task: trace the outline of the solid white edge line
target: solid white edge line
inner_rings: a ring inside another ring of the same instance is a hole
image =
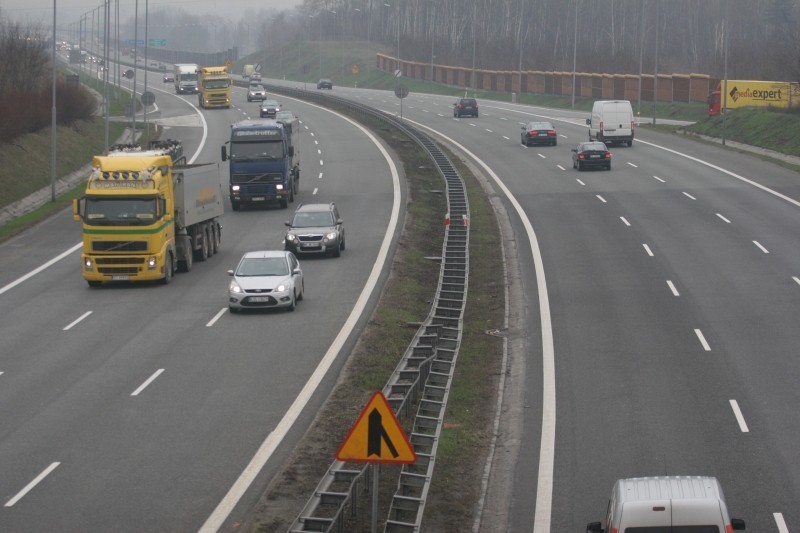
[[[705,351],[711,351],[710,345],[708,343],[700,329],[694,329],[694,331],[696,335],[701,343]]]
[[[13,497],[4,504],[5,507],[11,507],[14,505],[48,475],[56,468],[60,465],[60,462],[53,462],[42,472]]]
[[[71,323],[62,329],[63,331],[67,331],[93,313],[91,312],[93,311],[88,311],[82,315]]]
[[[155,372],[130,395],[133,396],[137,396],[162,373],[165,371],[162,367]]]
[[[725,222],[729,224],[732,222],[721,214],[720,213],[716,213],[717,218],[718,217]]]
[[[75,245],[59,255],[33,270],[1,288],[0,289],[0,294],[4,293],[27,280],[76,251],[80,249],[83,245],[82,242]]]
[[[551,523],[555,444],[556,411],[555,364],[553,333],[548,294],[542,257],[537,236],[521,205],[498,176],[488,165],[460,143],[425,125],[414,121],[407,120],[415,125],[432,132],[456,146],[470,157],[490,175],[498,187],[502,190],[509,202],[513,206],[525,229],[528,238],[535,267],[542,341],[542,429],[536,497],[536,506],[534,514],[534,533],[549,533]]]
[[[205,533],[217,532],[221,527],[228,516],[295,423],[339,354],[343,346],[350,336],[365,308],[369,299],[379,280],[381,272],[386,262],[392,239],[397,227],[401,205],[401,194],[399,173],[390,155],[376,137],[365,128],[351,119],[333,111],[318,106],[314,106],[329,112],[350,123],[364,133],[376,146],[387,162],[392,176],[393,200],[391,215],[378,255],[369,277],[344,325],[312,374],[283,417],[274,429],[261,444],[255,454],[203,525],[199,531]]]
[[[777,526],[779,533],[789,533],[788,527],[782,514],[783,513],[772,513]]]
[[[647,244],[643,244],[643,246],[646,252],[650,257],[654,257],[654,255],[650,248]]]
[[[217,313],[206,325],[206,327],[210,327],[214,325],[219,319],[222,315],[224,315],[228,310],[227,306],[218,311]]]
[[[729,401],[741,431],[741,432],[745,433],[749,433],[749,429],[745,421],[742,413],[737,401],[731,398]]]

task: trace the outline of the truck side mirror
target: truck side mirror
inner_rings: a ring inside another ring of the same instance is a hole
[[[589,125],[591,125],[591,118],[587,118],[586,120],[586,124]]]
[[[604,531],[602,527],[601,522],[592,522],[587,524],[587,530],[586,528],[587,533],[604,533]]]
[[[81,221],[82,220],[82,216],[80,210],[80,199],[76,198],[74,199],[73,200],[73,220],[77,222]]]
[[[223,162],[227,160],[227,153],[226,148],[223,144],[221,147],[221,159]]]
[[[731,518],[731,525],[733,530],[742,531],[746,529],[744,520],[740,519]]]
[[[289,146],[288,151],[289,157],[294,156],[295,151],[294,150],[294,146]]]

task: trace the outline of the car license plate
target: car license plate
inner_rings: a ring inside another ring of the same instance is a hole
[[[600,158],[600,155],[598,154],[592,154],[588,157],[593,158]]]
[[[540,133],[542,132],[538,133],[538,136],[547,136],[547,133]]]
[[[255,297],[250,297],[249,300],[251,302],[260,303],[267,302],[269,301],[269,297],[259,296],[253,296]]]
[[[113,281],[125,281],[129,280],[129,276],[127,275],[113,275],[112,278]]]
[[[265,197],[254,197],[253,196],[252,201],[265,201]]]
[[[301,244],[301,248],[312,249],[317,249],[321,247],[319,244],[316,244],[313,243],[309,244]]]

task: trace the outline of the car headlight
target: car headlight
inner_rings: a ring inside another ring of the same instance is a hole
[[[239,284],[234,280],[233,279],[230,283],[229,287],[229,291],[233,293],[237,293],[238,294],[243,292]]]
[[[297,238],[295,235],[291,234],[287,234],[285,238],[286,241],[294,242]]]
[[[281,283],[275,288],[275,292],[286,292],[288,289],[289,288],[287,284],[285,283]]]
[[[328,240],[334,240],[337,238],[337,234],[336,232],[333,232],[329,233],[324,237]]]

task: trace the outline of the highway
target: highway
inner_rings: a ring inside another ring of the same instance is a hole
[[[603,519],[611,487],[617,478],[653,475],[713,475],[721,480],[732,516],[746,520],[749,532],[798,531],[800,497],[798,360],[800,293],[800,187],[797,174],[758,158],[639,128],[633,148],[613,147],[612,171],[573,171],[569,148],[586,138],[585,113],[481,101],[481,118],[452,118],[452,98],[411,94],[403,103],[403,118],[424,127],[476,163],[500,196],[509,215],[507,240],[520,274],[513,281],[512,340],[498,457],[491,480],[482,531],[584,531],[587,522]],[[0,401],[5,407],[0,436],[0,531],[196,530],[204,524],[258,449],[276,428],[345,323],[367,281],[380,252],[395,195],[387,162],[361,130],[334,114],[281,97],[305,124],[300,201],[336,201],[348,226],[348,248],[340,260],[305,260],[307,296],[295,314],[263,313],[232,316],[225,312],[226,272],[246,249],[281,246],[286,209],[248,210],[224,215],[222,251],[167,286],[88,288],[80,275],[75,247],[81,235],[69,212],[62,213],[0,246]],[[191,115],[197,98],[155,93],[167,134],[201,150],[196,161],[218,161],[228,124],[258,111],[237,88],[235,109],[204,111],[209,137]],[[265,485],[333,384],[329,374],[255,483]],[[559,132],[559,146],[525,148],[519,143],[520,123],[541,118],[553,121]],[[334,88],[333,92],[395,114],[400,108],[391,92]],[[23,281],[16,282],[69,249],[65,257]],[[241,509],[256,501],[258,489],[246,493]],[[333,375],[343,362],[339,357],[331,365]]]
[[[505,518],[508,531],[584,531],[587,522],[603,519],[611,487],[617,478],[654,475],[711,475],[720,478],[732,516],[745,519],[750,532],[785,531],[800,524],[800,470],[796,450],[800,437],[797,346],[800,341],[800,251],[796,243],[800,228],[800,184],[797,174],[750,156],[639,128],[633,148],[613,147],[612,172],[572,170],[570,148],[586,138],[585,113],[481,101],[480,118],[452,118],[452,98],[411,94],[403,103],[403,119],[428,127],[479,165],[504,199],[513,233],[511,237],[520,267],[517,343],[524,348],[511,355],[511,389],[507,392],[499,457],[514,464],[496,466],[497,472],[514,472],[507,478],[493,479],[487,507],[501,522],[482,521],[482,530],[494,531]],[[522,122],[550,119],[560,132],[558,147],[525,147],[518,142]],[[338,88],[335,92],[398,115],[400,106],[392,93]],[[547,306],[542,310],[538,291],[546,289]],[[537,276],[534,259],[539,255],[544,276]],[[555,393],[548,398],[549,380]],[[532,242],[527,225],[536,233]]]
[[[267,440],[273,448],[261,458],[267,466],[248,494],[259,494],[275,467],[290,450],[329,391],[356,337],[349,333],[362,324],[377,299],[372,294],[387,273],[386,260],[394,242],[403,190],[384,149],[350,121],[317,107],[284,99],[284,104],[302,119],[300,192],[296,202],[336,202],[347,226],[348,246],[341,258],[303,260],[306,294],[295,313],[266,312],[232,315],[227,312],[227,273],[246,250],[281,248],[285,222],[293,212],[275,207],[232,212],[227,204],[220,252],[165,286],[107,286],[91,290],[81,276],[79,258],[80,227],[66,210],[0,246],[0,402],[4,407],[0,435],[0,531],[197,531],[206,522],[258,450]],[[196,96],[179,97],[156,90],[159,112],[149,117],[166,125],[168,137],[185,140],[188,156],[198,152],[195,162],[218,161],[231,122],[258,114],[258,103],[247,104],[244,90],[235,89],[233,109],[202,111],[208,130],[196,116]],[[222,164],[221,183],[227,183],[227,164]],[[255,495],[240,505],[252,505]]]

